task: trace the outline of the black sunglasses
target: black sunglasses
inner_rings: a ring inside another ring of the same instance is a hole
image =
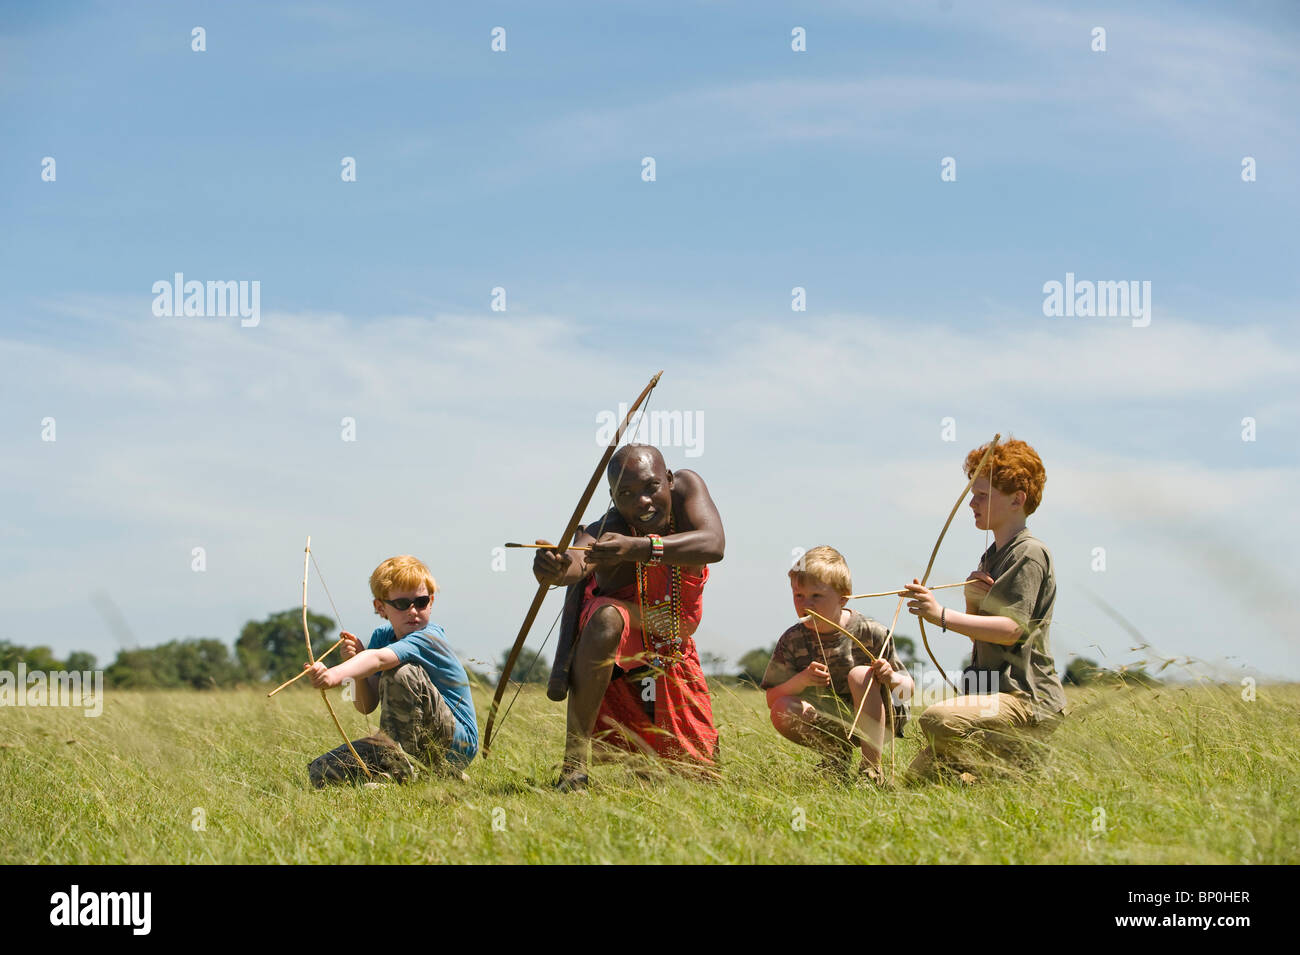
[[[405,598],[399,598],[395,600],[384,599],[384,602],[399,611],[405,611],[413,606],[417,610],[422,611],[428,607],[432,599],[430,595],[425,595],[413,599]]]

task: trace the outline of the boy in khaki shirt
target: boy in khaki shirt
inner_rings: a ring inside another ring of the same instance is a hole
[[[891,695],[906,701],[915,686],[898,657],[892,639],[882,654],[888,631],[882,624],[845,608],[851,591],[851,575],[843,557],[834,548],[823,546],[808,551],[789,575],[796,614],[803,620],[781,635],[762,681],[774,727],[788,740],[823,753],[822,768],[840,777],[849,776],[848,763],[856,744],[863,755],[859,773],[873,782],[880,782],[879,768]],[[908,712],[905,704],[895,704],[892,724],[899,737]],[[849,731],[865,695],[866,699],[854,734]]]
[[[1046,547],[1029,533],[1025,520],[1040,506],[1046,473],[1038,454],[1027,443],[1013,439],[998,446],[972,489],[971,505],[977,528],[992,530],[996,542],[985,552],[965,589],[966,613],[942,608],[931,591],[916,581],[908,585],[910,613],[972,640],[972,662],[963,675],[964,695],[927,708],[918,721],[928,744],[915,758],[908,773],[918,779],[934,778],[944,768],[960,773],[963,781],[973,781],[977,770],[1011,763],[1027,768],[1035,762],[1032,739],[1052,731],[1064,715],[1066,700],[1050,648],[1049,633],[1056,592],[1052,558]],[[973,473],[988,446],[982,446],[966,456],[966,475]]]

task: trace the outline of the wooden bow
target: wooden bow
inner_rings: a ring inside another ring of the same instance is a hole
[[[311,555],[310,546],[311,539],[308,535],[304,555],[304,572],[302,598],[302,622],[309,663],[315,663],[307,620],[307,587],[309,572],[309,563]],[[356,760],[366,777],[370,778],[372,774],[353,746],[347,734],[344,730],[325,691],[322,687],[320,693],[334,723],[351,754]]]
[[[992,440],[953,507],[934,546],[924,573],[920,581],[922,587],[926,584],[936,559],[938,551],[957,511],[975,482],[984,466],[991,456],[1000,438],[999,432]],[[961,692],[949,678],[935,657],[928,642],[924,618],[918,615],[917,619],[924,647],[929,657],[939,671],[946,683],[956,692]]]
[[[555,549],[562,553],[569,547],[602,476],[610,462],[632,417],[656,386],[662,374],[662,370],[653,377],[627,412],[595,470],[568,524]],[[481,753],[486,757],[489,753],[495,719],[512,671],[533,623],[551,586],[543,582],[538,588],[502,671],[489,712],[483,735]]]

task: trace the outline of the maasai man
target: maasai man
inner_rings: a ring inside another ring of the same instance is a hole
[[[539,583],[569,586],[567,632],[562,632],[548,694],[559,701],[569,692],[564,761],[558,786],[565,790],[585,789],[591,740],[702,767],[713,767],[717,740],[707,687],[692,636],[699,625],[708,566],[723,559],[725,540],[721,520],[702,478],[691,470],[668,471],[661,453],[652,446],[628,445],[616,452],[607,469],[613,506],[602,518],[577,532],[572,545],[589,551],[538,550],[533,570]]]

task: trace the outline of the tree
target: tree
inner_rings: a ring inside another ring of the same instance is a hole
[[[740,676],[743,680],[750,682],[756,686],[760,685],[776,646],[774,645],[769,649],[755,648],[742,655],[739,660]]]
[[[153,649],[137,649],[135,650],[121,650],[114,661],[105,669],[105,679],[108,685],[117,688],[153,688],[161,686],[156,669]]]
[[[282,682],[299,673],[307,659],[302,627],[302,612],[300,608],[275,613],[262,622],[249,621],[243,628],[235,646],[239,666],[246,679],[255,682]],[[309,611],[307,617],[314,655],[318,656],[335,641],[329,637],[336,625],[332,619]]]
[[[94,656],[74,650],[67,663],[58,660],[49,646],[27,647],[0,639],[0,670],[14,672],[21,662],[29,672],[39,671],[46,673],[70,670],[94,670]]]
[[[232,685],[238,680],[239,672],[227,646],[219,640],[209,638],[176,641],[159,648],[174,656],[174,670],[178,684],[188,685],[198,689],[208,689]]]
[[[910,670],[914,669],[918,661],[916,654],[916,641],[909,637],[895,633],[893,643],[900,661],[906,669]]]
[[[1082,657],[1076,657],[1071,660],[1066,669],[1062,682],[1067,685],[1083,686],[1095,681],[1105,672],[1096,661]]]
[[[1117,671],[1105,671],[1107,677],[1117,685],[1126,686],[1130,685],[1148,688],[1159,686],[1161,681],[1148,672],[1144,664],[1139,664],[1135,666],[1123,666]]]
[[[22,651],[21,659],[26,665],[27,671],[55,672],[63,669],[63,665],[55,656],[49,646],[37,646],[36,647],[26,648]]]
[[[512,675],[518,682],[532,684],[544,684],[549,681],[550,667],[545,658],[536,652],[525,647],[520,650]],[[509,649],[502,652],[501,660],[498,668],[498,672],[503,672],[509,656]]]
[[[229,648],[218,639],[197,639],[174,640],[156,647],[119,652],[118,656],[105,672],[106,681],[116,688],[172,688],[186,686],[198,689],[207,689],[233,685],[241,674],[231,657]]]
[[[64,668],[69,671],[94,671],[96,668],[97,661],[94,655],[84,651],[74,651],[69,654]]]

